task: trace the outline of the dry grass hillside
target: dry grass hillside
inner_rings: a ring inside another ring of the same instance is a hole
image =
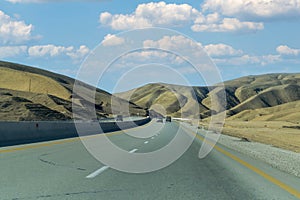
[[[300,152],[300,74],[268,74],[270,75],[251,76],[227,82],[225,84],[230,87],[237,88],[235,91],[235,95],[238,99],[241,102],[227,111],[228,115],[223,132],[223,133],[243,138],[246,138],[251,141],[255,141],[273,145],[274,146],[298,152]]]
[[[117,96],[134,103],[139,106],[151,109],[154,108],[157,112],[164,113],[177,117],[183,116],[184,117],[188,117],[197,113],[210,111],[207,107],[203,105],[199,99],[203,99],[207,97],[207,88],[197,88],[193,89],[192,87],[159,83],[155,83],[146,85],[140,88],[134,89],[127,92],[114,94]],[[159,107],[165,110],[157,110]],[[199,111],[195,110],[195,108],[199,108]],[[155,107],[159,104],[160,106]]]
[[[295,101],[300,100],[300,74],[266,74],[268,75],[249,76],[225,82],[226,109],[229,116],[233,116],[247,110],[272,107]],[[116,94],[116,96],[126,99],[140,106],[149,108],[155,104],[159,104],[164,107],[168,114],[176,116],[183,112],[187,117],[190,113],[194,113],[191,109],[195,108],[196,103],[199,107],[199,114],[202,119],[208,117],[215,112],[211,112],[211,100],[212,96],[218,96],[221,87],[215,86],[210,87],[210,91],[207,87],[192,87],[166,84],[162,83],[155,84],[149,84],[139,88],[125,92]],[[218,107],[214,111],[219,112]],[[199,117],[197,116],[190,116],[191,117]]]
[[[35,93],[49,94],[55,96],[65,99],[70,99],[70,92],[63,86],[56,81],[48,77],[41,75],[33,73],[16,70],[8,68],[5,68],[1,67],[0,70],[1,78],[0,82],[1,88],[5,88],[7,89],[19,91],[23,91]]]
[[[73,89],[74,79],[58,74],[43,70],[27,66],[5,62],[0,62],[0,109],[0,121],[14,121],[49,120],[68,120],[72,119],[72,98],[76,103],[75,107],[80,107],[91,108],[94,106],[89,98],[85,96],[84,97],[77,94],[73,94]],[[96,113],[98,118],[103,118],[108,117],[112,114],[111,105],[112,98],[120,107],[125,106],[125,107],[129,104],[125,100],[115,97],[103,90],[97,89],[96,92],[95,103]],[[131,114],[137,114],[135,113],[146,114],[145,110],[131,103],[129,105],[129,110]],[[86,84],[81,83],[82,91],[86,91],[86,93],[94,88]],[[78,118],[84,119],[89,114],[82,112]]]
[[[291,102],[272,107],[245,110],[235,115],[227,117],[223,128],[222,133],[228,135],[246,139],[251,142],[252,141],[259,142],[267,144],[296,152],[300,152],[300,100]],[[211,118],[206,118],[200,122],[199,126],[207,128]]]
[[[300,100],[296,101],[295,101],[287,103],[272,107],[263,108],[251,110],[245,110],[235,115],[228,118],[228,120],[245,121],[285,121],[293,123],[300,123]]]
[[[225,82],[226,108],[227,117],[225,121],[225,125],[222,132],[226,134],[242,138],[246,138],[250,141],[257,141],[297,152],[300,152],[300,74],[268,74],[256,76],[248,76]],[[211,111],[211,96],[218,96],[219,87],[215,86],[211,87],[209,91],[207,87],[191,87],[163,84],[150,84],[127,92],[116,94],[116,95],[129,100],[141,106],[151,108],[154,104],[159,104],[166,110],[168,115],[179,116],[182,111],[190,118],[201,118],[200,126],[208,127],[211,114],[216,114],[219,110]],[[192,115],[195,104],[199,105],[199,113],[196,117]],[[179,105],[177,98],[183,105]],[[159,112],[162,110],[155,110]]]

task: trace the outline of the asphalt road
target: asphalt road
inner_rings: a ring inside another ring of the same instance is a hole
[[[0,200],[43,199],[49,200],[66,199],[109,199],[136,200],[151,199],[216,199],[220,200],[225,199],[298,199],[300,195],[300,179],[277,170],[263,163],[236,152],[218,144],[214,150],[204,159],[199,159],[198,154],[201,143],[201,136],[197,136],[191,146],[179,159],[169,166],[155,172],[136,174],[121,172],[105,166],[95,159],[86,149],[78,138],[10,147],[0,148]],[[169,123],[163,124],[152,121],[150,124],[130,130],[130,134],[140,134],[146,136],[142,138],[135,138],[119,132],[108,134],[110,140],[124,150],[134,153],[145,153],[160,149],[169,143],[174,137],[178,128],[177,123]],[[184,129],[187,135],[194,134],[188,129]],[[147,138],[147,134],[152,136]],[[104,136],[94,136],[95,138]]]

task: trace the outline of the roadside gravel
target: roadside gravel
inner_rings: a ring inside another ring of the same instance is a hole
[[[275,168],[293,175],[300,177],[300,153],[298,153],[282,149],[269,145],[256,142],[248,142],[236,137],[225,135],[222,134],[219,138],[218,143],[236,151],[249,156],[255,159],[260,160],[270,165]],[[196,131],[197,127],[187,123],[184,123],[186,127]],[[198,133],[202,134],[204,130],[202,128],[202,131],[199,129]]]
[[[254,158],[265,162],[269,164],[273,167],[286,172],[294,175],[300,177],[300,153],[297,153],[264,144],[255,142],[249,142],[243,141],[239,138],[234,137],[225,135],[221,135],[218,142],[219,143],[227,147]]]

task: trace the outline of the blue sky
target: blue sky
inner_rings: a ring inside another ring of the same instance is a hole
[[[99,0],[82,1],[60,0],[2,0],[0,4],[0,59],[29,65],[75,77],[82,62],[100,43],[106,40],[111,40],[106,44],[112,44],[116,49],[120,45],[128,45],[123,32],[137,28],[152,27],[166,28],[175,30],[194,40],[205,50],[220,70],[222,80],[227,80],[247,75],[286,72],[284,73],[300,72],[300,0],[242,0],[238,1],[220,0],[190,1],[127,1],[129,2],[110,0],[103,1]],[[178,37],[162,39],[163,35],[158,36],[162,38],[155,38],[155,32],[154,29],[147,40],[152,40],[151,45],[161,48],[167,46],[166,42],[172,43],[172,51],[179,50],[182,55],[196,46],[188,46],[187,38]],[[99,87],[111,92],[116,84],[108,81],[113,79],[117,80],[125,72],[111,70],[103,80]],[[148,52],[146,60],[131,56],[131,60],[125,59],[117,65],[128,65],[126,69],[131,70],[133,60],[139,60],[136,64],[143,65],[141,60],[145,60],[149,63],[158,60],[157,55],[151,53],[150,57]],[[198,78],[187,73],[185,76],[192,85],[201,85],[205,83]],[[159,60],[163,65],[170,60]],[[135,54],[135,56],[145,56],[145,54]],[[129,90],[135,85],[127,85]],[[164,82],[163,78],[154,81]],[[141,85],[147,82],[145,80],[139,84]],[[160,67],[155,66],[156,72]],[[167,75],[165,82],[168,82]],[[121,90],[126,90],[123,86]],[[139,70],[141,74],[143,70]]]

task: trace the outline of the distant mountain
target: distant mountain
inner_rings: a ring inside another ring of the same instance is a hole
[[[272,112],[269,110],[258,110],[260,109],[269,108],[285,104],[289,104],[300,100],[300,74],[265,74],[267,75],[248,76],[229,81],[224,82],[227,102],[226,107],[228,117],[247,115],[246,113],[256,109],[256,112]],[[187,116],[191,113],[193,113],[193,109],[196,104],[199,105],[199,116],[202,118],[208,118],[213,112],[210,111],[211,103],[210,97],[217,94],[219,90],[219,86],[211,86],[209,91],[208,87],[191,87],[175,85],[172,85],[161,83],[149,84],[139,88],[125,92],[116,94],[115,95],[119,97],[130,101],[142,107],[151,108],[153,105],[158,104],[162,105],[166,110],[166,114],[176,116],[180,116],[181,111]],[[291,105],[286,105],[287,108],[293,107],[292,103]],[[293,112],[292,108],[289,112]],[[160,110],[155,110],[159,112]]]
[[[203,87],[192,87],[166,84],[162,83],[155,83],[153,84],[149,84],[139,88],[125,92],[114,94],[117,96],[125,100],[129,100],[142,107],[149,108],[149,109],[155,107],[157,108],[153,108],[158,112],[168,114],[179,117],[181,112],[188,116],[194,113],[193,109],[195,105],[199,106],[201,112],[208,112],[209,108],[200,101],[208,97],[208,89]],[[157,107],[156,106],[155,105],[162,105]]]
[[[112,113],[111,106],[112,98],[120,107],[128,105],[128,102],[112,95],[100,89],[96,89],[95,106],[91,103],[89,99],[78,94],[72,94],[73,86],[75,80],[69,77],[32,67],[6,62],[0,62],[0,116],[0,121],[20,121],[43,120],[68,120],[72,119],[72,97],[76,103],[75,107],[79,107],[90,108],[94,106],[96,109],[97,117],[100,118],[110,117]],[[129,112],[132,114],[138,114],[143,115],[147,112],[142,108],[132,103],[129,103]],[[81,83],[82,89],[85,91],[92,91],[93,87],[85,83]],[[80,113],[79,119],[85,119],[88,113]]]

